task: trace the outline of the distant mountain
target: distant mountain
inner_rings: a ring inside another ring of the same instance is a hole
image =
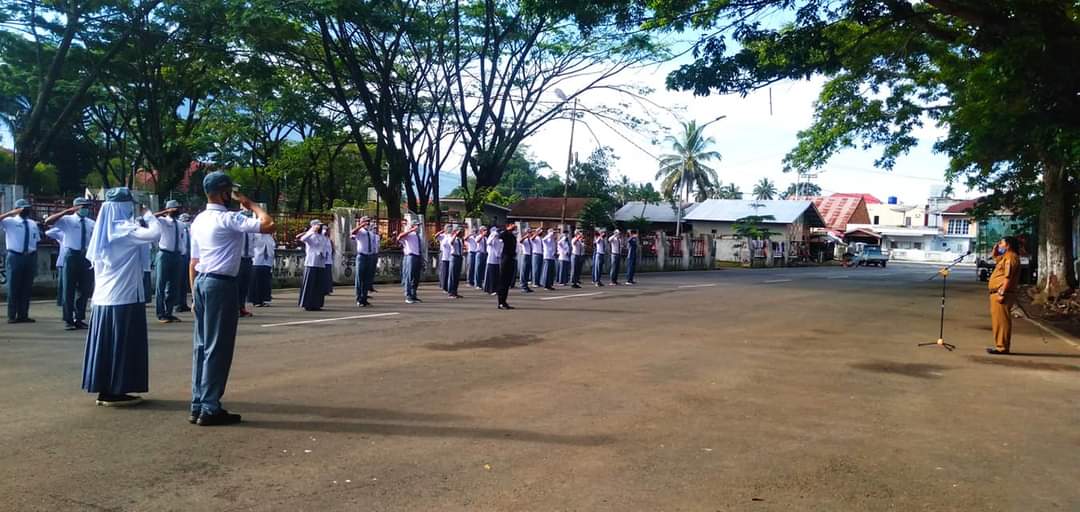
[[[455,189],[460,186],[461,181],[460,178],[460,173],[456,171],[441,171],[439,174],[439,192],[440,198],[446,197]]]

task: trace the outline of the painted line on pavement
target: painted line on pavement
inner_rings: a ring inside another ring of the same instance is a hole
[[[550,297],[540,298],[539,300],[545,301],[550,300],[556,300],[570,298],[590,296],[599,295],[605,292],[592,292],[590,293],[583,293]]]
[[[681,285],[676,288],[682,289],[689,288],[693,288],[710,287],[717,286],[717,283],[713,283],[709,284],[703,284],[685,285]]]
[[[843,279],[848,279],[851,277],[849,276],[830,276],[832,277],[827,277],[828,280]]]
[[[345,317],[300,321],[288,322],[272,324],[266,324],[259,326],[264,328],[284,326],[288,326],[309,324],[329,322],[345,320],[360,319],[393,316],[401,314],[397,312],[390,312],[388,313],[383,313],[364,315],[358,315]]]
[[[1080,350],[1080,344],[1072,340],[1065,334],[1055,328],[1045,325],[1038,321],[1029,317],[1025,314],[1023,318],[1034,325],[1076,349]]]
[[[762,283],[769,284],[791,282],[794,280],[792,279],[776,279],[772,280],[767,280]]]

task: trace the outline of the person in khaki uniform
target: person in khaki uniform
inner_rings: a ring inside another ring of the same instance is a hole
[[[1005,237],[994,247],[994,255],[997,260],[997,264],[989,280],[989,298],[992,328],[995,344],[995,348],[987,348],[988,354],[999,355],[1009,354],[1011,341],[1012,327],[1012,319],[1010,313],[1011,306],[1015,302],[1020,273],[1019,248],[1018,240],[1013,237]]]

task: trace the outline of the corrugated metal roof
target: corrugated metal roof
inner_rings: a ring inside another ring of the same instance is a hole
[[[820,197],[815,199],[814,203],[823,217],[826,223],[830,228],[842,231],[846,230],[853,217],[864,200],[861,195],[847,194],[834,194],[827,197]]]
[[[614,213],[614,220],[622,222],[627,222],[639,217],[644,217],[651,222],[664,223],[675,223],[677,215],[675,208],[669,203],[650,204],[644,205],[644,214],[643,211],[643,202],[639,201],[632,201],[627,203]],[[683,214],[683,220],[686,220],[686,216],[697,205],[694,203],[689,203],[684,205]]]
[[[769,223],[788,224],[796,221],[805,213],[809,214],[806,220],[808,227],[824,227],[825,223],[811,201],[767,200],[733,200],[711,199],[696,205],[692,211],[686,215],[686,220],[691,221],[733,222],[739,219],[751,216],[772,216],[775,220]]]

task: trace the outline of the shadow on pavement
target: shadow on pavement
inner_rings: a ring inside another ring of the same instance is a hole
[[[936,379],[943,376],[941,372],[945,370],[951,369],[951,367],[933,364],[913,363],[902,363],[887,361],[868,361],[860,363],[854,363],[849,366],[857,369],[874,372],[892,374],[925,379]]]
[[[256,429],[301,431],[308,432],[369,434],[379,435],[436,438],[462,438],[518,441],[578,446],[601,446],[614,442],[610,437],[601,435],[583,436],[552,434],[523,430],[464,427],[409,425],[380,423],[280,421],[257,421],[244,421],[241,427]]]
[[[423,422],[458,421],[468,419],[467,416],[451,414],[439,414],[406,412],[375,408],[322,406],[316,405],[282,404],[234,401],[227,401],[223,404],[229,409],[243,415],[245,413],[298,415],[369,420],[415,421]],[[190,405],[187,401],[149,399],[138,409],[149,410],[168,410],[186,414]]]
[[[977,363],[1017,368],[1052,371],[1059,371],[1080,372],[1080,366],[1019,359],[1013,358],[1018,355],[1047,356],[1047,354],[1030,354],[1012,353],[1012,356],[967,356],[970,360]],[[1063,357],[1072,357],[1070,356],[1060,355]]]

